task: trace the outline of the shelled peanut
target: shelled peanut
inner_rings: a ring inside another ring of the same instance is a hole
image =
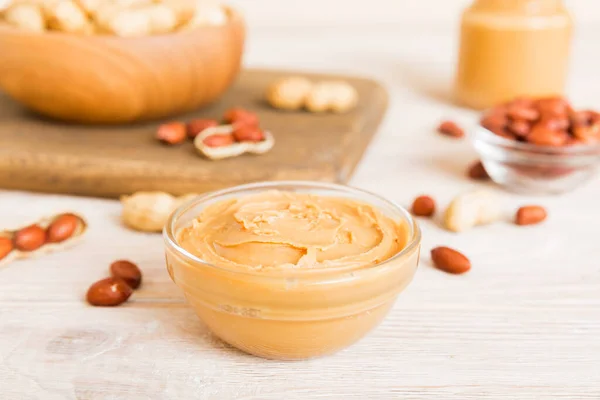
[[[200,26],[219,25],[225,24],[228,18],[226,9],[213,0],[11,0],[4,9],[0,10],[0,21],[17,28],[33,32],[56,31],[83,35],[102,34],[130,37],[164,34],[177,31],[188,31]]]
[[[73,213],[64,213],[49,218],[45,218],[36,223],[21,228],[16,230],[10,230],[0,231],[0,264],[5,264],[18,259],[23,259],[64,249],[76,243],[84,234],[87,229],[87,224],[83,218]]]

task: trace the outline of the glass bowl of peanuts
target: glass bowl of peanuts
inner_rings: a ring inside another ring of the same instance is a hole
[[[563,97],[550,97],[546,98],[519,98],[491,109],[484,113],[479,125],[472,132],[473,143],[490,178],[498,184],[510,190],[532,194],[558,194],[569,191],[579,186],[594,176],[600,161],[600,113],[588,110],[576,112]]]
[[[56,0],[14,1],[0,4],[0,63],[3,67],[0,76],[0,89],[19,103],[40,114],[56,119],[80,123],[124,123],[162,118],[196,109],[215,100],[230,86],[240,69],[245,37],[244,21],[239,13],[212,0]]]

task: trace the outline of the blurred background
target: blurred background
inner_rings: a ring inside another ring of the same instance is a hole
[[[301,2],[269,0],[232,0],[228,2],[243,10],[248,24],[248,41],[244,57],[246,66],[274,67],[359,74],[382,80],[392,94],[392,104],[409,102],[412,96],[432,98],[442,107],[449,107],[458,48],[460,15],[473,0],[375,0],[359,2],[350,2],[342,0],[305,0]],[[575,18],[575,32],[571,53],[567,93],[578,104],[590,106],[596,103],[596,95],[600,90],[600,80],[595,79],[595,70],[585,67],[591,57],[597,57],[595,52],[600,23],[600,2],[589,0],[565,0],[564,3]],[[294,37],[294,47],[290,47],[290,36]]]
[[[282,1],[272,0],[232,0],[228,2],[234,4],[245,12],[253,31],[257,32],[264,28],[308,28],[345,27],[357,29],[362,28],[370,30],[377,29],[434,29],[442,31],[457,27],[461,10],[469,4],[471,0],[373,0],[367,1],[325,0]],[[600,22],[600,3],[595,0],[566,0],[565,4],[573,13],[579,26],[591,25]]]

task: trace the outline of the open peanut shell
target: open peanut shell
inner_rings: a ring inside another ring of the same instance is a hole
[[[67,249],[79,243],[87,230],[87,222],[80,216],[73,213],[65,212],[34,222],[37,225],[45,230],[58,218],[63,215],[67,214],[75,216],[78,221],[77,225],[71,236],[61,242],[53,243],[47,242],[37,249],[32,251],[24,251],[14,248],[0,260],[0,268],[16,260],[34,258],[42,255]],[[7,230],[0,231],[0,237],[12,240],[19,229]]]
[[[199,153],[212,160],[216,160],[234,157],[247,153],[258,154],[263,154],[272,149],[275,143],[273,135],[269,131],[264,131],[264,140],[257,142],[245,141],[232,143],[224,146],[216,147],[207,146],[204,141],[207,138],[214,135],[231,135],[234,130],[233,125],[222,125],[214,127],[207,128],[194,138],[194,145]]]

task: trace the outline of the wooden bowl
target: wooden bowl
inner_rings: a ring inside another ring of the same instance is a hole
[[[138,38],[122,38],[104,35],[92,36],[80,36],[58,32],[30,33],[7,27],[0,28],[0,88],[17,101],[40,114],[62,120],[83,123],[119,123],[162,118],[195,109],[215,100],[231,85],[240,68],[245,35],[244,21],[239,14],[229,8],[229,21],[226,25],[201,27],[193,31]]]

